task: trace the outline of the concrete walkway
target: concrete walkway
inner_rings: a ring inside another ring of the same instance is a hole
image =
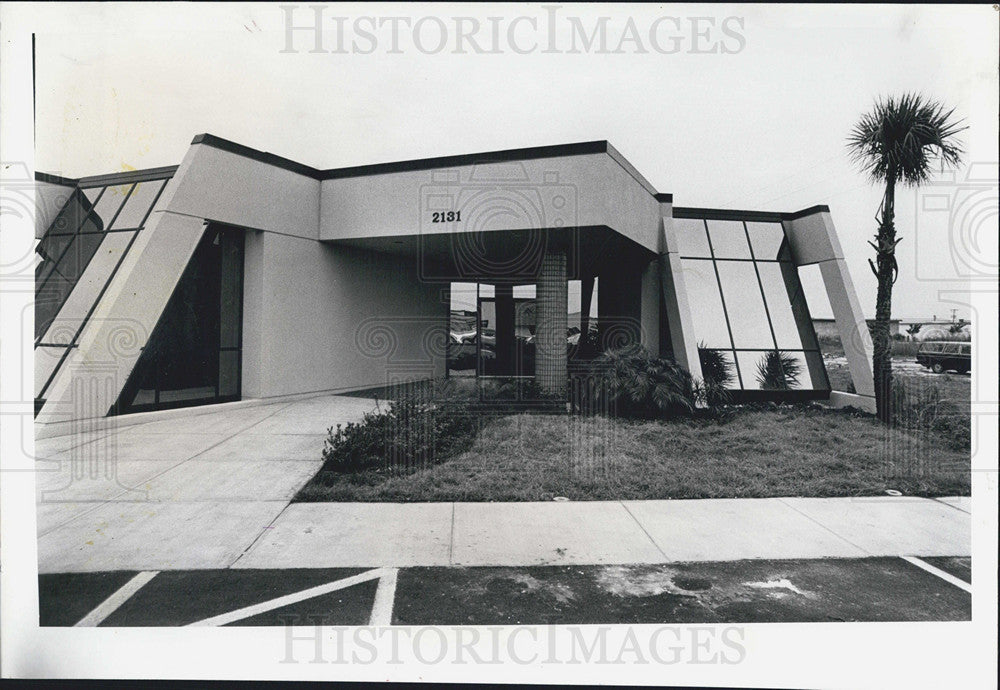
[[[150,568],[156,569],[222,567],[230,565],[286,507],[293,496],[319,469],[327,427],[358,420],[376,405],[373,400],[329,395],[290,402],[252,405],[238,404],[191,408],[188,414],[173,412],[130,416],[128,425],[39,439],[35,443],[39,572],[48,572]]]
[[[122,428],[37,440],[39,572],[229,568],[285,568],[467,565],[616,564],[722,560],[884,556],[969,556],[971,542],[970,499],[964,498],[926,499],[903,497],[809,499],[799,498],[531,503],[308,503],[288,504],[293,495],[318,469],[327,426],[359,419],[375,401],[328,395],[294,402],[229,408],[223,406]]]

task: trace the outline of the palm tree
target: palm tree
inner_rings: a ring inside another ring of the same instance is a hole
[[[798,387],[801,373],[801,366],[794,356],[776,350],[772,350],[764,353],[757,366],[757,381],[762,390],[790,390]]]
[[[939,103],[917,94],[905,94],[899,97],[879,98],[872,111],[862,116],[848,138],[848,146],[853,158],[868,175],[873,183],[884,183],[885,191],[876,219],[878,224],[875,242],[868,242],[876,251],[876,262],[868,261],[878,281],[875,320],[873,330],[873,368],[877,413],[880,421],[891,423],[890,395],[892,383],[890,328],[892,287],[899,273],[894,251],[901,238],[897,237],[894,224],[894,194],[897,181],[914,188],[930,179],[932,162],[939,160],[944,165],[958,166],[963,152],[953,136],[964,128],[951,119],[954,110],[947,110]]]

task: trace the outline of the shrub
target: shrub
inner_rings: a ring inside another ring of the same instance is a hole
[[[619,415],[632,417],[647,418],[670,417],[693,412],[695,405],[693,381],[690,374],[671,360],[655,358],[642,347],[631,347],[607,351],[594,362],[598,385],[595,389],[596,394],[605,396],[609,405],[604,409],[614,409]]]
[[[959,403],[944,396],[940,387],[934,383],[894,380],[892,391],[892,418],[894,427],[916,431],[933,433],[946,441],[954,450],[971,450],[971,417],[966,406],[965,410]]]
[[[345,473],[372,470],[388,473],[402,473],[438,462],[471,443],[477,429],[477,415],[470,413],[469,401],[448,384],[435,382],[430,385],[407,391],[389,403],[387,408],[364,414],[363,421],[329,429],[323,452],[323,471]]]
[[[703,379],[700,383],[695,383],[695,396],[698,401],[710,407],[728,404],[732,397],[729,390],[734,382],[734,365],[725,355],[722,351],[706,348],[704,343],[699,343],[698,350]]]
[[[801,373],[801,366],[794,356],[772,349],[764,354],[757,366],[757,382],[763,390],[787,390],[797,387],[799,383],[798,378]]]

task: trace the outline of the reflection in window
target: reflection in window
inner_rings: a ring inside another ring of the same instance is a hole
[[[725,388],[753,391],[789,391],[828,390],[829,384],[799,279],[780,223],[732,220],[675,219],[674,224],[677,237],[684,282],[689,301],[704,379]]]
[[[704,220],[698,219],[688,219],[676,218],[672,221],[678,246],[679,256],[711,258],[711,254]]]
[[[736,349],[752,348],[757,349],[773,348],[775,346],[763,297],[758,285],[753,262],[718,261],[714,263],[718,271],[722,294],[732,333],[733,345]]]
[[[453,282],[450,287],[450,306],[449,329],[447,352],[447,370],[449,376],[474,376],[476,369],[476,337],[478,333],[477,318],[477,283],[465,283]]]
[[[39,259],[36,266],[35,344],[42,343],[47,332],[87,269],[108,233],[123,230],[141,229],[167,180],[154,180],[140,183],[75,189],[35,249]]]
[[[711,241],[712,252],[715,258],[744,259],[751,259],[750,249],[742,222],[738,221],[707,220],[707,224]]]
[[[684,283],[688,295],[696,338],[708,348],[717,348],[732,349],[732,344],[727,323],[726,311],[723,307],[713,262],[681,259]]]
[[[791,256],[787,254],[787,245],[781,224],[772,222],[746,222],[746,228],[755,258],[759,260],[791,260]]]
[[[236,400],[240,398],[243,264],[243,234],[241,230],[209,226],[183,274],[141,355],[112,413],[124,413]]]

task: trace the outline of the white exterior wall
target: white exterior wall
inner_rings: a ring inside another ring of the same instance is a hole
[[[246,228],[242,398],[269,397],[329,390],[342,391],[444,374],[448,307],[440,286],[419,283],[414,262],[319,242],[320,183],[313,178],[198,143],[189,150],[83,332],[79,343],[47,391],[46,404],[36,421],[42,425],[103,417],[114,404],[203,234],[207,220]],[[383,351],[382,342],[395,344],[391,351]]]
[[[319,182],[313,178],[201,144],[191,146],[185,165],[175,175],[177,190],[169,206],[170,211],[238,226],[288,234],[313,239],[318,239],[319,197]]]
[[[434,233],[464,232],[486,229],[476,226],[476,221],[491,209],[502,208],[505,201],[515,198],[524,208],[523,220],[511,220],[515,225],[487,229],[514,229],[605,225],[612,228],[653,252],[657,251],[658,204],[650,193],[608,154],[600,153],[511,162],[470,165],[419,171],[388,173],[322,181],[319,239],[332,240]],[[462,210],[462,223],[431,223],[431,213],[435,210]]]
[[[852,397],[848,403],[874,413],[875,409],[872,367],[872,343],[869,331],[829,212],[824,210],[818,211],[794,220],[783,221],[784,227],[796,265],[818,264],[842,342],[857,395]],[[835,404],[846,397],[842,395],[830,398]]]
[[[321,391],[342,391],[385,385],[392,381],[411,380],[444,375],[448,304],[441,285],[421,283],[417,279],[415,262],[370,252],[271,233],[247,233],[245,286],[243,362],[243,397],[263,398]]]
[[[684,273],[680,262],[676,237],[673,222],[672,202],[661,202],[660,207],[660,243],[659,247],[662,297],[664,305],[664,314],[667,320],[674,360],[683,367],[696,379],[702,379],[702,374],[691,312],[692,307],[684,282]]]

